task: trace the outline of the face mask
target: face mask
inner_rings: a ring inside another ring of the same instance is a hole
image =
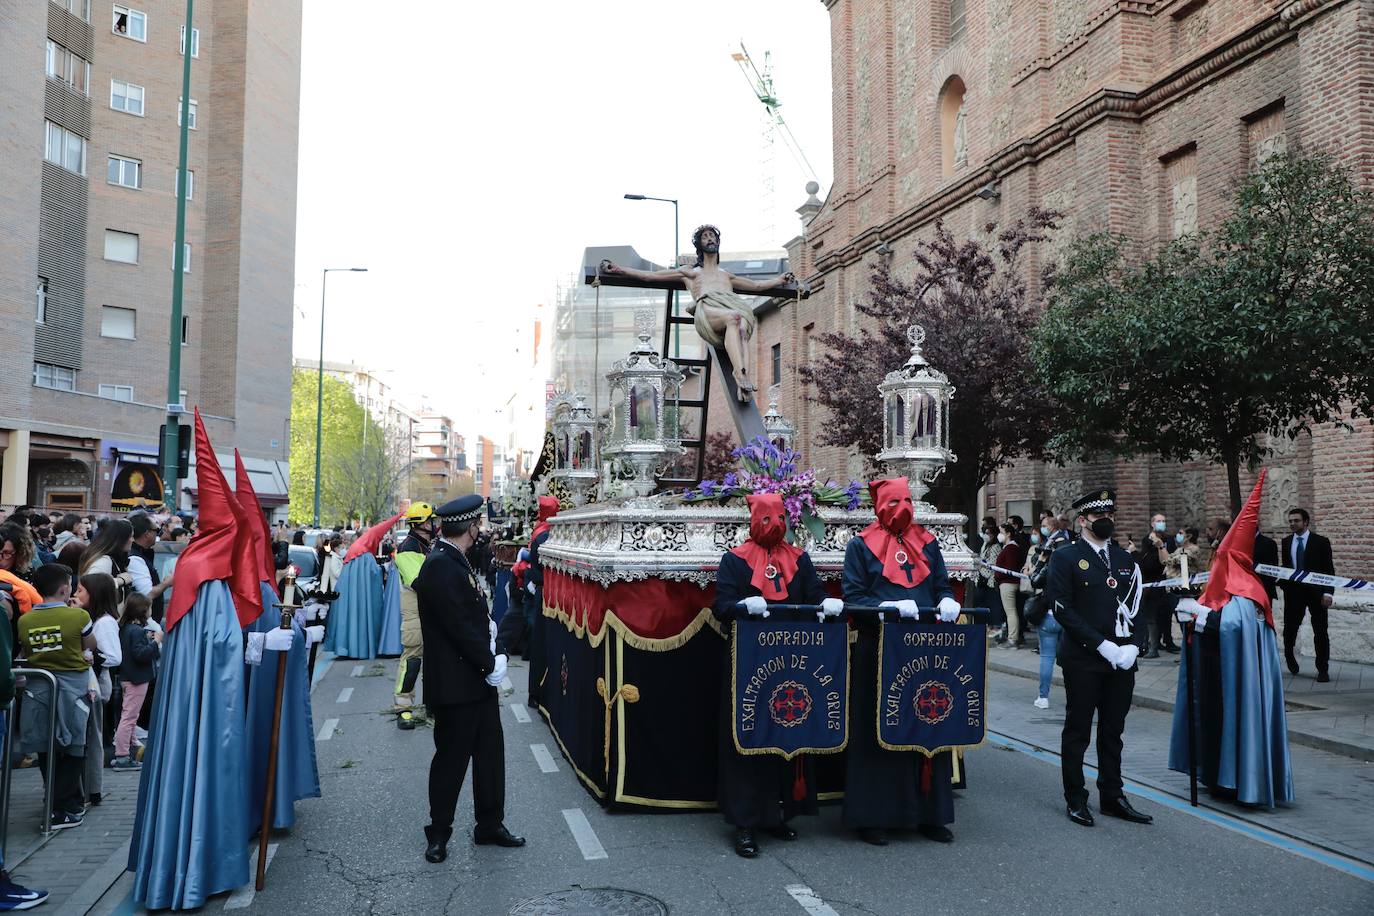
[[[999,543],[1006,543],[1007,539],[1007,535],[1004,533],[998,533],[997,539]]]
[[[1166,530],[1166,524],[1163,522],[1154,523],[1154,530],[1161,533]]]
[[[1040,526],[1040,532],[1041,536],[1048,537],[1050,533],[1048,526]]]
[[[1041,540],[1040,535],[1033,533],[1030,538],[1031,543],[1034,545],[1040,544]]]
[[[1114,521],[1109,517],[1101,517],[1091,522],[1089,527],[1092,533],[1097,539],[1105,541],[1111,537],[1114,532]]]
[[[1175,535],[1175,540],[1177,544],[1182,545],[1186,540],[1185,534],[1180,532]]]
[[[783,540],[786,530],[784,515],[785,509],[781,497],[773,493],[748,498],[751,515],[750,522],[750,537],[758,544],[766,548],[774,547]]]

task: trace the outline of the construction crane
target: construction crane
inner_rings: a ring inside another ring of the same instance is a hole
[[[741,40],[739,50],[731,55],[758,100],[765,108],[770,139],[773,135],[781,139],[796,163],[809,181],[815,179],[815,172],[796,138],[780,112],[781,103],[775,94],[771,71],[770,52],[765,52],[763,70],[759,71]]]

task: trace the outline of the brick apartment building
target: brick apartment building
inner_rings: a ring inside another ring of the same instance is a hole
[[[0,155],[8,169],[0,194],[0,330],[5,338],[5,383],[0,392],[0,502],[103,509],[111,507],[112,489],[157,473],[158,431],[166,410],[185,3],[174,0],[134,0],[133,6],[97,0],[10,0],[0,32],[0,67],[7,89],[0,101]],[[265,504],[284,504],[290,398],[301,17],[300,0],[253,4],[238,0],[199,3],[193,29],[185,288],[181,372],[182,404],[199,407],[224,463],[236,445],[243,453]],[[194,502],[194,478],[181,501]]]
[[[1367,183],[1374,177],[1374,6],[1353,0],[1180,0],[1156,3],[1097,0],[823,0],[831,15],[835,181],[825,202],[814,197],[800,209],[804,231],[787,245],[793,269],[818,290],[808,301],[765,304],[755,344],[760,368],[781,360],[782,410],[799,428],[798,440],[809,461],[835,475],[859,473],[859,463],[839,449],[814,445],[826,413],[805,399],[796,367],[815,359],[815,334],[856,325],[855,300],[864,297],[880,245],[890,246],[895,273],[911,274],[910,251],[940,217],[958,234],[974,235],[987,220],[1011,221],[1033,204],[1067,212],[1065,231],[1027,261],[1032,276],[1074,236],[1110,230],[1150,244],[1218,224],[1233,179],[1274,150],[1330,151]],[[1271,463],[1263,528],[1275,535],[1287,531],[1283,513],[1294,504],[1310,508],[1316,528],[1333,539],[1338,571],[1374,573],[1374,432],[1366,421],[1351,434],[1327,426],[1282,447]],[[1060,509],[1087,486],[1113,485],[1121,495],[1120,527],[1139,536],[1153,509],[1193,524],[1228,514],[1224,470],[1201,463],[1112,461],[1060,468],[1030,462],[1002,471],[984,492],[987,510],[1005,518],[1009,505]],[[712,428],[731,429],[731,424],[718,394],[713,396]]]

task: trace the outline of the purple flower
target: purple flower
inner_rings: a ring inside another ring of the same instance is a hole
[[[709,480],[703,480],[700,484],[700,495],[707,497],[715,495],[714,491],[718,488],[718,484],[716,482]]]
[[[732,489],[738,486],[738,475],[734,472],[728,472],[723,479],[723,486],[728,489]]]

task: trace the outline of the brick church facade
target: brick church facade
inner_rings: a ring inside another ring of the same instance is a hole
[[[1009,222],[1035,204],[1067,213],[1062,232],[1025,260],[1032,277],[1075,236],[1107,230],[1151,245],[1219,223],[1235,179],[1276,150],[1330,151],[1367,185],[1374,176],[1374,0],[824,0],[831,22],[834,184],[824,202],[813,199],[801,208],[803,233],[788,244],[793,269],[817,290],[808,300],[764,307],[755,344],[765,386],[778,375],[781,411],[799,428],[798,443],[810,462],[836,476],[861,470],[853,455],[814,444],[826,410],[809,402],[796,368],[814,359],[816,334],[856,325],[855,300],[865,296],[875,259],[890,256],[895,273],[910,275],[912,249],[940,218],[959,235],[974,235],[989,220]],[[1309,507],[1316,529],[1333,538],[1338,570],[1374,574],[1374,430],[1364,421],[1351,433],[1326,426],[1283,447],[1271,462],[1264,530],[1281,536],[1288,506]],[[1122,502],[1121,527],[1140,536],[1151,510],[1194,524],[1228,514],[1224,469],[1199,462],[1111,461],[1062,467],[1026,463],[999,472],[983,493],[989,511],[1004,518],[1008,501],[1029,499],[1058,510],[1086,486],[1114,485]],[[713,410],[712,428],[730,429],[729,418]]]

